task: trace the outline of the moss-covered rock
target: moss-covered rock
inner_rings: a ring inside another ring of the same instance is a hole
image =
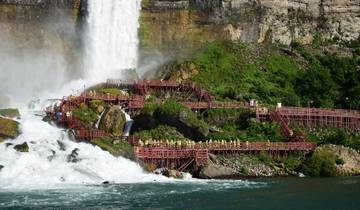
[[[100,138],[94,139],[90,142],[94,145],[95,145],[117,157],[120,156],[122,156],[130,159],[134,159],[134,153],[133,148],[130,143],[126,142],[127,141],[118,140],[118,141],[108,137],[103,137],[105,138]]]
[[[156,127],[156,128],[148,130],[143,130],[139,132],[134,133],[134,136],[136,136],[143,140],[186,140],[186,139],[182,133],[181,133],[174,127],[169,126],[165,125],[160,125]]]
[[[29,152],[29,147],[27,143],[27,142],[22,143],[24,144],[19,144],[14,146],[14,148],[16,151],[26,153],[24,152]]]
[[[20,134],[19,127],[19,123],[15,121],[9,119],[3,118],[0,117],[0,143],[5,140],[9,138],[15,138]]]
[[[103,100],[93,100],[89,102],[89,107],[94,111],[99,114],[103,112],[105,109],[105,104]]]
[[[178,131],[182,133],[186,137],[192,139],[198,140],[203,139],[207,137],[209,133],[209,125],[202,120],[197,118],[196,114],[181,104],[171,100],[167,100],[164,104],[157,109],[155,113],[156,118],[163,124],[171,126],[176,127]]]
[[[100,129],[104,130],[113,135],[119,137],[123,135],[123,133],[124,127],[126,123],[126,119],[125,115],[122,111],[120,106],[113,106],[111,107],[110,107],[106,113],[105,113],[100,122]]]
[[[175,134],[174,138],[168,135],[162,137],[169,137],[169,139],[178,139],[177,136],[182,136],[186,138],[197,140],[205,139],[209,133],[209,126],[206,122],[201,119],[193,112],[187,108],[183,105],[173,100],[167,100],[162,104],[156,104],[146,105],[142,111],[140,115],[134,118],[135,122],[133,128],[133,132],[147,130],[154,130],[154,132],[150,131],[146,133],[151,135],[158,133],[158,129],[167,131],[164,133],[170,133]],[[176,128],[177,132],[173,132],[172,128]],[[160,127],[159,125],[165,125]]]
[[[73,110],[73,115],[79,120],[83,122],[86,126],[91,127],[98,121],[98,114],[86,105],[84,104],[81,105],[81,106]]]
[[[12,118],[20,117],[20,114],[18,109],[0,109],[0,115],[5,117]]]

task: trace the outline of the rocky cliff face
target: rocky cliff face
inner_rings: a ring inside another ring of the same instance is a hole
[[[143,11],[141,23],[141,31],[142,45],[144,48],[153,47],[164,50],[174,49],[179,50],[195,47],[206,41],[209,41],[219,37],[227,39],[258,43],[267,42],[277,42],[288,45],[294,40],[304,43],[311,43],[314,38],[322,38],[326,39],[334,37],[338,37],[347,40],[358,38],[360,31],[360,0],[173,0],[169,1],[157,0],[143,0]]]

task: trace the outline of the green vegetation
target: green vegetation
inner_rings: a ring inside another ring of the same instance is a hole
[[[208,139],[219,140],[224,140],[229,141],[237,139],[244,141],[254,142],[265,141],[269,141],[273,142],[280,141],[288,141],[281,133],[279,124],[275,122],[260,122],[253,118],[249,118],[247,119],[243,119],[242,123],[236,122],[238,121],[232,122],[228,122],[221,126],[220,127],[220,132],[211,133],[208,137]]]
[[[144,130],[140,132],[134,133],[134,136],[136,136],[140,138],[141,139],[148,140],[152,139],[153,140],[186,140],[186,139],[180,132],[179,133],[175,127],[173,127],[165,125],[160,125],[154,129],[148,130]]]
[[[289,106],[303,106],[348,108],[359,109],[360,99],[360,75],[358,71],[360,65],[360,61],[359,57],[341,57],[333,53],[316,53],[305,47],[297,43],[292,43],[292,48],[294,52],[284,51],[272,45],[266,46],[247,46],[242,43],[234,43],[227,41],[215,41],[206,45],[191,61],[186,61],[194,64],[198,73],[190,79],[207,89],[215,96],[217,100],[248,100],[253,98],[258,100],[264,104],[275,105],[278,101]],[[354,47],[354,53],[360,46],[359,41],[355,41],[346,45]],[[174,71],[181,68],[182,64],[178,64],[173,67]]]
[[[359,134],[349,132],[343,129],[339,128],[323,128],[319,127],[309,133],[308,138],[310,140],[318,143],[319,144],[329,144],[344,145],[344,146],[352,148],[358,151],[360,151],[360,138]]]
[[[146,103],[142,110],[141,111],[142,114],[148,114],[152,115],[154,112],[159,106],[158,104],[154,103]]]
[[[101,120],[99,125],[100,129],[104,130],[109,133],[110,133],[115,136],[117,136],[119,137],[123,135],[123,131],[126,123],[126,118],[124,113],[122,112],[120,107],[118,106],[111,106],[106,112],[103,116]]]
[[[104,101],[100,100],[91,100],[89,103],[89,107],[93,109],[95,109],[100,106],[104,106]]]
[[[11,118],[20,117],[20,114],[18,109],[0,109],[0,115],[2,115],[2,116]]]
[[[122,93],[120,89],[114,88],[103,88],[105,89],[101,89],[101,92],[105,94],[113,94],[111,95],[116,94],[121,94]]]
[[[249,56],[249,52],[245,45],[238,43],[234,43],[222,41],[217,41],[207,45],[204,50],[197,55],[194,60],[194,63],[197,67],[199,73],[192,78],[193,81],[207,89],[219,100],[248,100],[252,98],[260,99],[260,97],[266,97],[266,100],[276,101],[276,97],[268,97],[270,92],[272,96],[276,94],[275,86],[268,81],[266,76],[263,72],[259,71],[260,65],[252,61]]]
[[[134,157],[133,148],[130,143],[120,140],[116,142],[114,142],[112,138],[106,137],[102,138],[94,139],[90,142],[93,144],[100,147],[102,149],[109,152],[110,153],[115,156],[122,156],[133,159]]]
[[[79,120],[83,122],[86,126],[91,127],[97,122],[98,118],[98,116],[96,112],[95,112],[87,106],[83,104],[78,108],[74,109],[73,112],[74,117],[75,117]]]
[[[336,155],[335,155],[331,152],[325,149],[319,149],[321,150],[316,150],[303,166],[303,171],[306,175],[313,176],[335,176],[337,175],[336,168]]]
[[[294,47],[309,63],[307,70],[298,75],[297,85],[298,93],[301,97],[303,106],[309,106],[308,101],[313,101],[313,106],[318,107],[330,107],[359,109],[360,99],[360,75],[358,71],[360,64],[360,59],[357,57],[340,57],[333,53],[326,53],[319,55],[314,55],[310,53],[302,46]]]
[[[183,105],[173,100],[166,100],[164,104],[162,104],[159,108],[160,113],[163,113],[169,116],[174,116],[189,124],[190,124],[194,127],[201,128],[207,128],[208,126],[203,120],[199,119],[195,113],[191,110],[187,108]]]

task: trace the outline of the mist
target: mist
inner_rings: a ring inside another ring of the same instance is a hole
[[[161,75],[161,70],[160,68],[165,64],[173,60],[175,56],[174,55],[169,53],[167,54],[161,52],[157,50],[151,50],[151,53],[150,51],[146,51],[140,52],[141,56],[141,58],[139,61],[138,65],[137,72],[140,78],[145,79],[155,79],[159,77],[159,72]]]
[[[72,46],[76,39],[74,27],[71,23],[65,19],[58,19],[42,23],[34,22],[30,22],[26,24],[10,22],[12,23],[0,23],[0,108],[23,105],[32,100],[36,100],[45,92],[55,91],[75,77],[81,76],[81,69],[77,70],[73,66],[78,61],[77,54]]]

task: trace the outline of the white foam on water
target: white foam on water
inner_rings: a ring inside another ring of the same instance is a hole
[[[54,126],[42,121],[42,117],[33,115],[33,111],[26,108],[20,110],[22,115],[20,122],[22,134],[16,139],[0,144],[0,165],[5,166],[0,173],[0,189],[15,188],[50,188],[69,185],[77,185],[100,184],[105,181],[116,183],[129,183],[148,182],[166,180],[164,177],[145,173],[140,166],[136,163],[121,157],[115,157],[95,146],[85,143],[76,143],[70,139],[67,132]],[[30,148],[29,153],[23,153],[15,151],[14,145],[23,143],[27,142]],[[79,161],[75,163],[67,160],[72,151],[77,148],[78,150],[78,157]],[[60,144],[64,144],[65,148],[63,151]],[[13,145],[6,145],[10,143]]]

